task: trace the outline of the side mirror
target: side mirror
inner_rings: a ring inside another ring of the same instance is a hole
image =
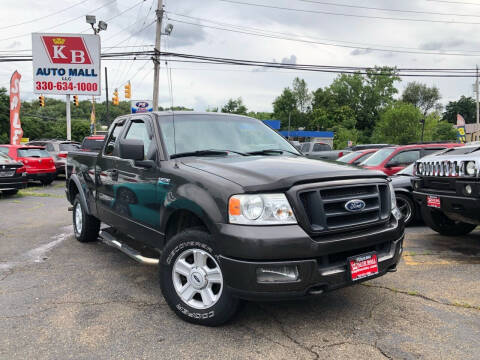
[[[143,161],[145,157],[144,152],[144,144],[142,140],[134,139],[122,139],[119,143],[119,154],[120,158],[124,159],[128,159],[136,161]]]

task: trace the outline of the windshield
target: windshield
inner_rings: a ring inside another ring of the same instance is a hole
[[[12,160],[9,156],[1,152],[0,153],[0,161],[4,162],[5,160],[7,163],[10,162]]]
[[[403,169],[396,174],[399,174],[412,175],[413,177],[413,172],[415,163],[413,163]]]
[[[285,139],[259,120],[246,117],[223,115],[175,115],[175,139],[176,145],[174,145],[173,116],[164,116],[160,117],[160,125],[169,155],[206,150],[229,150],[244,153],[254,152],[269,149],[282,150],[299,154],[297,150]]]
[[[363,152],[360,151],[356,152],[352,152],[345,155],[337,159],[337,161],[345,163],[348,163],[354,159],[362,153]]]
[[[50,155],[46,150],[40,149],[34,149],[36,148],[30,149],[25,148],[23,149],[18,149],[17,153],[18,155],[18,157],[38,157],[43,158],[50,157]]]
[[[79,149],[79,145],[74,143],[63,143],[59,144],[59,150],[62,151],[74,151]]]
[[[374,154],[362,162],[360,165],[371,166],[378,166],[395,151],[395,148],[383,148],[374,153]]]

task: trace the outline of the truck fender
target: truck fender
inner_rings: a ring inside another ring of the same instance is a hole
[[[166,233],[168,223],[170,219],[176,212],[181,210],[188,211],[194,214],[203,221],[210,232],[214,232],[215,228],[214,224],[218,222],[223,222],[223,218],[218,205],[212,196],[204,189],[194,184],[184,184],[166,194],[161,215],[161,226],[162,232]]]
[[[88,206],[88,204],[86,200],[85,193],[78,177],[75,173],[70,176],[68,189],[69,195],[69,199],[72,204],[74,200],[74,199],[70,197],[71,191],[71,187],[74,186],[76,187],[78,192],[80,196],[80,201],[83,207],[88,215],[91,215],[91,212]]]

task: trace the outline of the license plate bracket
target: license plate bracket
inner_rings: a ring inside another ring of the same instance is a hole
[[[349,269],[350,273],[351,280],[355,281],[367,278],[375,275],[379,273],[378,264],[378,258],[376,252],[367,253],[350,257],[347,260],[347,265]]]
[[[427,205],[428,207],[437,208],[441,208],[441,202],[440,197],[436,196],[427,195]]]

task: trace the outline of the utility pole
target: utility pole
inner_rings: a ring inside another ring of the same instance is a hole
[[[290,136],[290,132],[291,116],[291,112],[289,112],[288,123],[288,133],[287,138],[289,141]]]
[[[155,54],[153,58],[154,66],[154,72],[153,95],[153,111],[158,111],[159,84],[160,66],[160,58],[161,36],[161,30],[163,14],[164,10],[163,9],[163,0],[158,0],[157,5],[156,15],[157,17],[156,28],[155,49],[154,47]]]
[[[476,67],[476,123],[479,124],[480,122],[480,118],[479,120],[480,115],[479,106],[479,81],[478,64]]]
[[[106,121],[108,126],[110,125],[109,118],[109,103],[108,86],[107,68],[106,66],[105,69],[105,79],[106,97]]]
[[[71,122],[70,99],[70,94],[67,94],[66,97],[66,114],[67,132],[67,140],[71,141]]]

